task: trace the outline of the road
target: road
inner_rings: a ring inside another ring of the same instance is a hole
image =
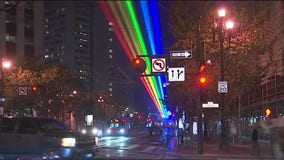
[[[202,155],[196,154],[196,147],[194,147],[190,150],[186,152],[179,152],[180,149],[176,148],[169,149],[167,145],[161,142],[160,138],[156,137],[152,137],[148,135],[147,131],[137,131],[133,132],[129,135],[125,136],[115,136],[103,137],[99,139],[97,144],[99,149],[94,159],[125,159],[123,160],[132,159],[161,159],[198,160],[260,160],[270,160],[274,159],[273,157],[262,153],[262,156],[255,157],[255,156],[245,153],[241,145],[240,148],[233,147],[228,153],[226,152],[219,151],[218,148],[216,149],[217,144],[215,145],[211,145],[209,144],[205,145],[207,151]],[[250,144],[247,150],[249,153],[250,148]],[[238,151],[233,150],[237,149]]]
[[[99,139],[97,144],[99,149],[96,155],[95,159],[148,159],[180,159],[178,160],[187,159],[198,159],[207,160],[207,158],[201,157],[192,157],[176,154],[173,147],[170,151],[167,144],[161,142],[160,137],[153,137],[149,136],[146,130],[144,131],[137,131],[133,132],[129,135],[125,136],[115,136],[103,137]],[[212,158],[211,156],[210,160],[217,160],[217,157]]]
[[[99,150],[96,156],[96,159],[104,159],[108,158],[110,159],[114,158],[129,159],[133,159],[137,158],[142,159],[161,159],[165,156],[168,149],[166,144],[162,144],[158,137],[152,137],[148,136],[146,131],[137,131],[125,136],[115,136],[103,137],[99,139],[97,144],[99,148]]]

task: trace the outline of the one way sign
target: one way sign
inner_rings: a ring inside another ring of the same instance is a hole
[[[169,68],[168,71],[168,81],[185,81],[185,68],[183,67],[179,67],[177,68]]]
[[[181,59],[188,58],[192,58],[192,51],[190,50],[185,50],[181,51],[171,51],[170,54],[170,58],[173,59]]]

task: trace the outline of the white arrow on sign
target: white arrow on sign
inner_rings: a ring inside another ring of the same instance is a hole
[[[192,58],[192,51],[190,50],[186,50],[182,51],[171,51],[170,54],[170,58],[173,59],[177,59],[188,58]]]

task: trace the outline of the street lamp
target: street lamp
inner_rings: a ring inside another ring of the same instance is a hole
[[[11,61],[7,60],[9,59],[2,58],[1,61],[2,65],[1,66],[1,89],[0,94],[1,98],[0,96],[1,100],[0,111],[0,115],[1,117],[4,113],[4,111],[3,102],[5,101],[4,94],[4,69],[8,69],[11,68],[12,64]]]
[[[219,10],[218,11],[218,15],[219,17],[218,22],[216,27],[217,27],[218,36],[220,44],[220,81],[224,81],[224,42],[225,36],[224,27],[225,25],[225,29],[231,29],[234,27],[234,23],[231,21],[226,21],[228,22],[224,23],[224,18],[226,15],[226,11],[225,9],[221,9]],[[227,149],[229,148],[228,137],[226,130],[225,123],[224,111],[225,109],[225,93],[220,93],[221,95],[221,101],[220,105],[221,109],[221,131],[219,148],[222,149]]]

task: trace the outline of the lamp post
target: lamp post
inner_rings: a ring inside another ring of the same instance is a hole
[[[4,85],[5,87],[4,82],[4,69],[8,69],[11,68],[12,64],[11,61],[7,60],[9,59],[2,58],[1,61],[2,64],[1,65],[1,89],[0,94],[1,98],[0,96],[1,100],[0,111],[0,116],[3,116],[4,115],[4,111],[3,102],[5,101],[4,94]]]
[[[217,25],[218,38],[220,43],[220,81],[224,81],[224,41],[225,37],[224,26],[224,18],[226,15],[226,11],[225,9],[222,9],[218,10],[218,15],[219,17]],[[220,93],[221,95],[221,100],[220,104],[221,110],[221,128],[220,143],[219,148],[222,149],[228,149],[229,147],[228,139],[227,134],[224,114],[225,108],[225,93]],[[231,21],[227,21],[225,24],[226,29],[232,29],[234,25],[235,24]]]

